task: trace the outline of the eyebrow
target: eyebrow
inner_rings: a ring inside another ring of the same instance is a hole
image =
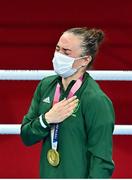
[[[62,49],[65,51],[71,51],[71,49],[65,48]],[[60,46],[58,45],[55,46],[58,48],[60,48]]]

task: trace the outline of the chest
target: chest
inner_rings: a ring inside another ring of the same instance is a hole
[[[82,112],[82,107],[81,109],[82,103],[82,99],[78,90],[77,94],[76,92],[75,94],[79,100],[78,106],[75,108],[73,114],[67,118],[61,123],[59,125],[59,131],[64,135],[65,133],[68,138],[70,138],[72,136],[77,136],[75,135],[80,134],[80,136],[84,136],[85,128],[85,124]],[[46,89],[42,94],[39,106],[39,114],[43,114],[49,111],[52,107],[54,96],[56,88],[56,86],[50,89]],[[60,100],[68,96],[68,92],[61,91],[60,98]]]

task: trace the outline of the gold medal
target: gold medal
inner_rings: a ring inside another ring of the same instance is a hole
[[[60,160],[59,155],[59,154],[56,150],[52,149],[50,149],[47,154],[47,158],[49,163],[53,166],[57,166],[58,165]]]

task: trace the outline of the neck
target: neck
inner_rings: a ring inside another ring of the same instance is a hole
[[[62,83],[65,90],[66,90],[68,86],[72,80],[76,80],[80,78],[82,75],[83,77],[84,71],[80,70],[81,71],[78,71],[73,75],[69,77],[65,78],[62,78]]]

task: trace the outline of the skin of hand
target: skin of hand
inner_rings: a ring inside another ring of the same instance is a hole
[[[76,96],[74,96],[68,99],[66,99],[66,98],[61,101],[57,103],[45,114],[45,118],[47,122],[47,123],[51,124],[52,123],[59,123],[63,121],[71,115],[78,104],[78,100],[79,101]]]

